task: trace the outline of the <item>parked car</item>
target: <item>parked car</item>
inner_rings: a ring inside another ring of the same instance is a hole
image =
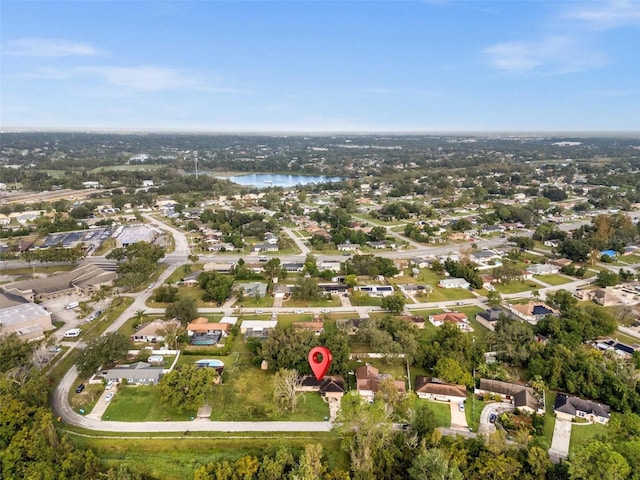
[[[465,410],[464,402],[459,402],[458,407],[461,412],[464,412]]]
[[[115,393],[113,392],[109,392],[105,397],[105,401],[108,402],[115,396]]]
[[[296,314],[303,314],[304,312],[303,310],[299,309],[298,309],[293,312]]]
[[[330,310],[328,309],[323,309],[322,308],[321,313],[325,314],[330,313]]]
[[[497,418],[497,415],[494,413],[492,413],[489,418],[489,422],[493,424],[493,422],[494,424]]]
[[[109,380],[106,385],[105,389],[108,390],[112,388],[114,384],[114,382],[113,380]]]
[[[85,386],[84,384],[79,384],[76,388],[75,392],[77,393],[81,393],[84,390]]]
[[[262,314],[265,312],[261,309],[256,309],[255,312],[257,314]]]
[[[53,353],[57,353],[61,351],[61,347],[56,346],[52,346],[51,348],[50,346],[49,352]]]

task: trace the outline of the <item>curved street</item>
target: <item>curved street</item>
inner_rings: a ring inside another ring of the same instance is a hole
[[[118,432],[184,432],[188,431],[257,432],[279,431],[288,432],[316,432],[329,431],[333,425],[329,421],[319,422],[217,422],[204,419],[197,419],[193,421],[145,422],[115,422],[89,418],[73,411],[68,402],[68,394],[76,381],[78,374],[74,365],[64,376],[56,387],[53,397],[52,406],[54,413],[67,423],[91,430]],[[186,236],[183,232],[149,215],[144,215],[150,222],[172,233],[174,240],[175,249],[161,261],[168,265],[157,281],[158,285],[162,283],[181,265],[187,262],[191,253]],[[146,289],[131,295],[135,301],[106,329],[105,333],[116,331],[140,309],[148,313],[164,313],[164,308],[147,308],[146,303],[153,291]],[[379,255],[389,258],[407,257],[410,251],[411,256],[432,255],[441,255],[456,251],[457,246],[424,247],[409,251],[381,252]],[[491,433],[496,427],[488,421],[490,414],[513,409],[513,405],[506,403],[494,403],[486,406],[481,413],[479,433]],[[445,301],[409,304],[405,307],[407,311],[438,308],[447,308],[459,306],[461,301]],[[362,318],[372,311],[380,311],[380,307],[344,306],[330,308],[331,312],[355,312]],[[591,282],[587,278],[562,285],[540,288],[540,295],[563,288],[572,291]],[[228,315],[236,313],[253,313],[253,309],[244,308],[231,308],[202,308],[198,310],[203,313],[223,313]],[[490,248],[505,242],[503,239],[497,238],[476,242],[479,248]],[[269,307],[261,309],[266,313],[293,313],[294,308]],[[462,301],[463,305],[485,306],[485,297],[478,297]],[[285,261],[304,261],[305,253],[278,257]],[[200,258],[237,259],[244,255],[204,255]],[[440,429],[445,434],[462,434],[475,437],[475,433],[452,429]],[[342,255],[317,255],[319,260],[332,259],[345,260]],[[502,296],[506,298],[530,297],[530,291]],[[327,311],[322,308],[304,308],[307,312],[320,314]],[[621,327],[623,332],[640,338],[638,332]],[[297,244],[302,242],[290,230],[286,232]],[[69,355],[74,347],[81,346],[82,342],[74,342],[65,354]],[[491,325],[484,325],[491,329]]]

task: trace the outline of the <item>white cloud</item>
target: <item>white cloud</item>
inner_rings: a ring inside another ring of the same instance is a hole
[[[25,78],[40,80],[70,80],[83,79],[83,86],[90,86],[89,79],[105,84],[136,92],[155,92],[180,89],[197,90],[210,93],[228,94],[251,93],[249,89],[221,86],[222,78],[214,76],[206,76],[196,72],[191,72],[153,66],[136,66],[132,67],[112,66],[79,66],[67,68],[39,67],[32,71],[21,76]]]
[[[567,35],[556,35],[530,41],[515,41],[499,43],[485,48],[483,53],[487,56],[491,66],[497,69],[513,73],[540,72],[547,74],[555,74],[566,73],[589,69],[602,65],[605,61],[602,54],[579,43],[577,38]]]
[[[102,53],[89,43],[75,42],[63,39],[39,38],[23,38],[7,42],[5,53],[9,55],[36,57],[51,57],[84,56],[96,56]]]
[[[78,72],[97,76],[107,83],[140,91],[146,91],[150,92],[183,88],[189,88],[201,86],[202,82],[197,76],[188,74],[174,69],[149,66],[125,67],[115,67],[78,67]]]
[[[587,4],[574,6],[566,11],[565,16],[570,19],[580,21],[596,29],[609,29],[635,25],[640,27],[640,2],[627,0],[612,0],[601,2],[591,2]]]

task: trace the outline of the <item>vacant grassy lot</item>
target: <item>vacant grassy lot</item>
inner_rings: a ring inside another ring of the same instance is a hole
[[[469,291],[461,288],[443,288],[435,287],[431,293],[427,297],[429,302],[449,301],[471,299],[475,298],[473,294]]]
[[[108,466],[128,465],[143,473],[145,477],[169,480],[182,480],[192,478],[194,470],[200,465],[212,462],[227,460],[232,462],[246,455],[252,455],[261,458],[266,454],[272,454],[281,444],[290,449],[297,455],[307,443],[320,443],[323,447],[323,453],[330,468],[348,469],[347,457],[340,447],[340,438],[330,433],[297,435],[293,434],[285,435],[275,433],[267,436],[250,433],[248,434],[236,434],[232,437],[210,438],[204,437],[190,438],[189,436],[147,439],[137,438],[95,438],[69,435],[73,442],[81,448],[91,448]]]
[[[530,280],[528,281],[514,281],[507,283],[499,283],[494,285],[497,291],[498,291],[502,294],[510,294],[523,292],[525,291],[536,290],[542,287],[539,283]]]
[[[549,284],[553,286],[562,285],[573,281],[574,280],[563,275],[557,274],[548,274],[544,275],[539,275],[535,276],[535,278],[545,283]]]
[[[336,296],[332,296],[329,298],[322,298],[321,300],[315,301],[296,300],[291,298],[283,302],[283,307],[289,308],[293,308],[300,307],[300,308],[307,307],[307,308],[312,307],[320,308],[321,307],[337,307],[341,306],[340,299]]]
[[[121,386],[108,407],[103,416],[103,420],[122,421],[166,421],[164,420],[181,421],[188,420],[195,415],[196,411],[187,411],[180,413],[171,410],[163,406],[160,401],[159,390],[153,386]]]
[[[443,427],[448,428],[451,426],[451,414],[450,405],[447,403],[436,402],[432,402],[424,400],[418,400],[421,402],[427,402],[430,408],[433,412],[435,416],[436,422],[439,427]]]

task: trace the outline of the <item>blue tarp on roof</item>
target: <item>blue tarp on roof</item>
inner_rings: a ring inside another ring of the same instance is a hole
[[[612,258],[616,257],[617,256],[617,252],[613,250],[605,250],[600,252],[601,255],[606,255]]]

